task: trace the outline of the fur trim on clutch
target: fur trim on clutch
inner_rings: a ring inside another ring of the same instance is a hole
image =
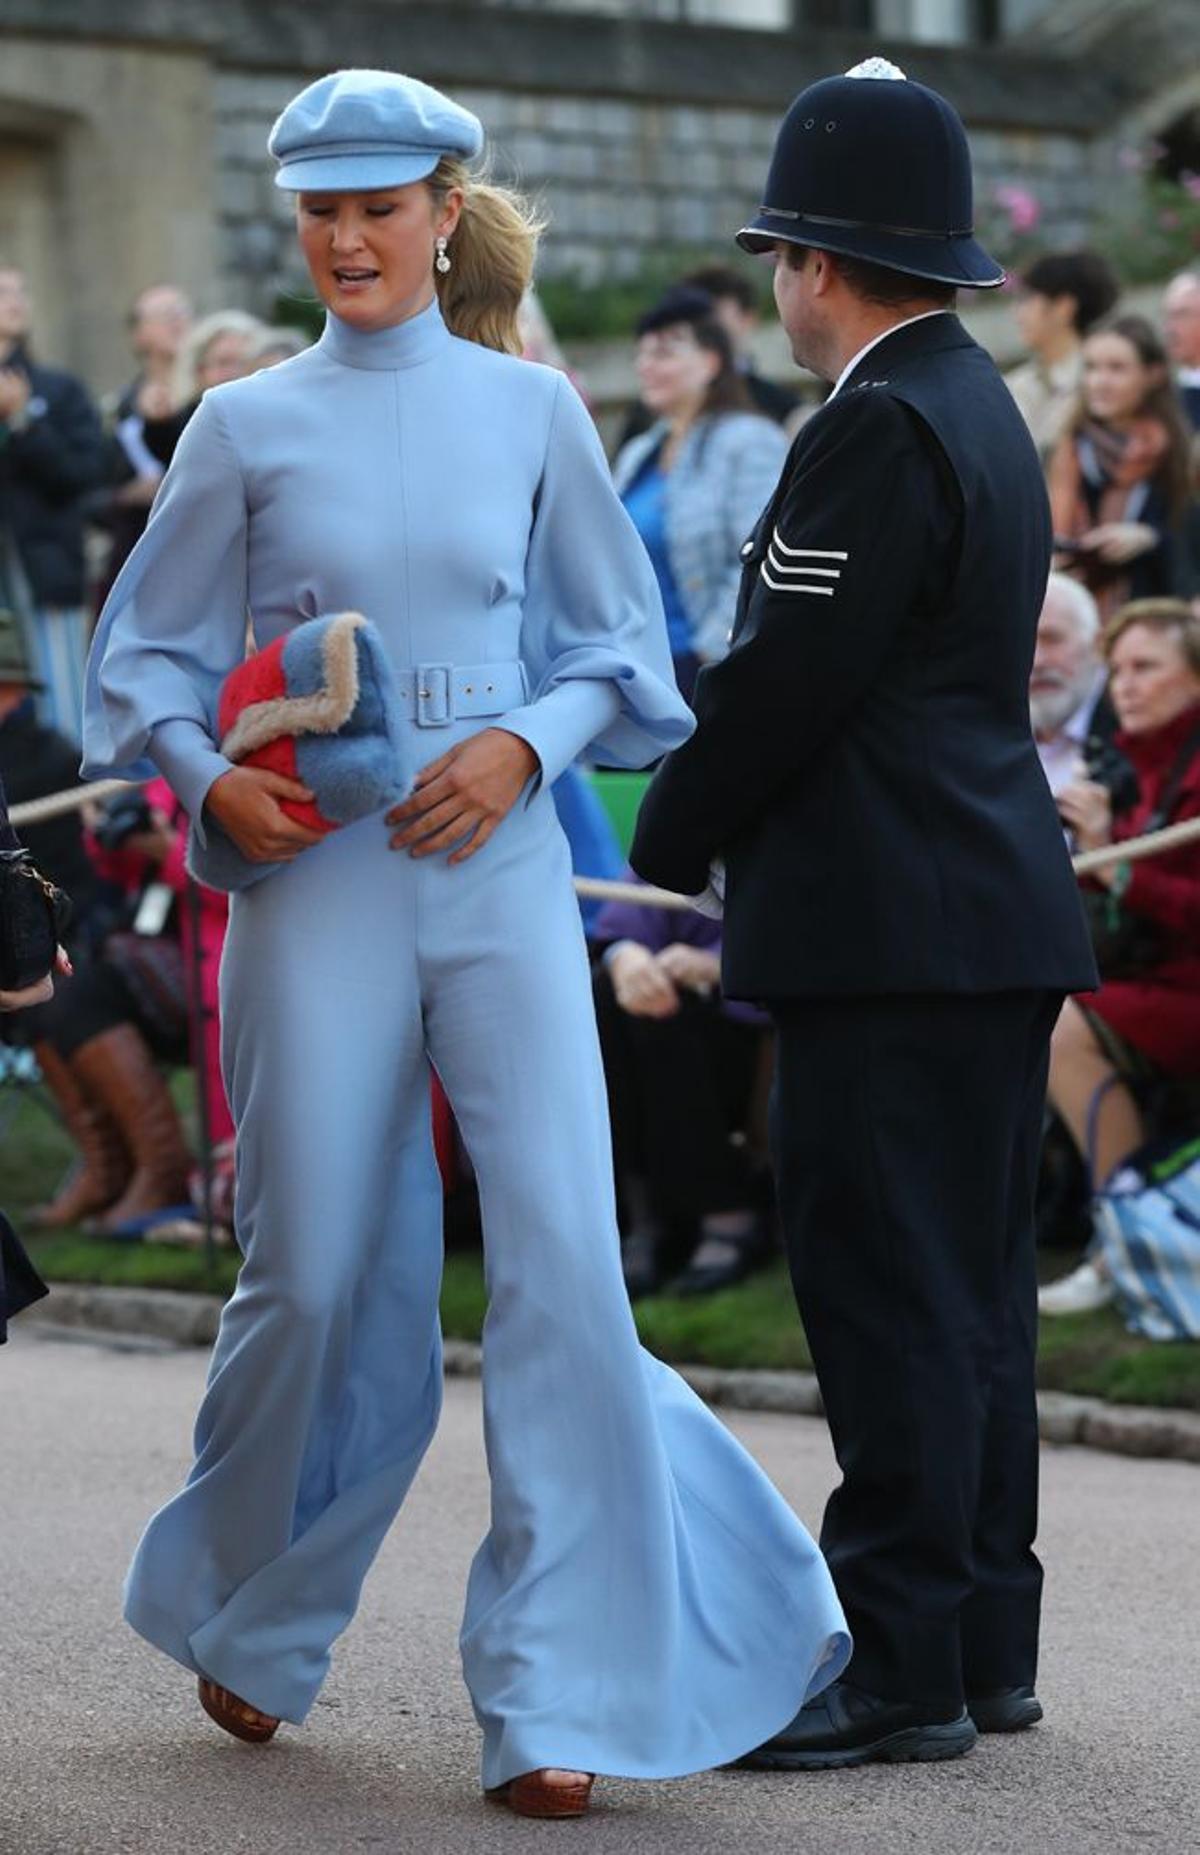
[[[411,788],[412,774],[391,666],[379,632],[361,613],[344,612],[299,624],[230,673],[219,692],[217,727],[222,751],[233,763],[268,768],[299,781],[313,793],[313,803],[280,802],[287,814],[323,835],[400,802]],[[193,829],[188,865],[201,882],[230,891],[250,886],[277,866],[248,863],[211,819],[204,820],[205,843]]]
[[[322,686],[304,695],[278,695],[246,704],[220,742],[221,752],[234,763],[242,763],[258,749],[286,734],[297,735],[305,733],[334,734],[348,722],[358,702],[360,689],[356,632],[368,623],[360,613],[345,612],[324,620],[312,621],[323,628],[318,642],[324,673]],[[222,720],[225,712],[227,684],[222,693]],[[231,705],[237,701],[236,689],[230,695]],[[281,651],[289,640],[280,641]]]

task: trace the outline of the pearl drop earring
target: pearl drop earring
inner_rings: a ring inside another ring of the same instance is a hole
[[[436,240],[436,252],[435,267],[440,274],[448,273],[451,268],[451,261],[447,251],[447,238],[443,235],[439,235]]]

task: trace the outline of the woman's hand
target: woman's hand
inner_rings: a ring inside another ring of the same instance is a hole
[[[314,795],[301,783],[273,771],[251,767],[235,767],[218,778],[208,792],[204,808],[223,829],[243,855],[253,862],[287,862],[293,860],[300,852],[322,841],[321,834],[290,818],[279,801],[286,799],[298,803],[310,803]]]
[[[1081,852],[1107,846],[1112,840],[1112,812],[1111,797],[1106,787],[1093,781],[1080,780],[1064,788],[1057,796],[1057,806],[1061,817],[1074,835],[1077,847]]]
[[[710,951],[681,943],[672,943],[658,955],[658,966],[678,987],[706,996],[718,988],[720,977],[720,962],[718,957]]]
[[[675,983],[663,969],[658,958],[638,942],[628,941],[617,944],[609,955],[607,963],[614,994],[620,1007],[631,1015],[666,1019],[679,1011],[679,995]]]
[[[1084,547],[1108,565],[1121,566],[1154,549],[1158,545],[1159,537],[1155,529],[1144,523],[1119,521],[1098,525],[1082,537]]]
[[[386,824],[397,828],[389,843],[392,850],[410,850],[414,857],[424,857],[458,844],[448,863],[459,864],[483,848],[541,764],[535,752],[524,739],[499,727],[486,729],[455,746],[419,772],[409,799],[386,814]]]

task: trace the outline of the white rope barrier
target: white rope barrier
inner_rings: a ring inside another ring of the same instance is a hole
[[[1200,817],[1171,825],[1157,831],[1077,855],[1071,861],[1076,875],[1086,875],[1116,863],[1141,861],[1200,839]],[[135,787],[130,782],[106,779],[14,806],[9,815],[13,827],[39,824]],[[579,876],[575,880],[576,893],[587,899],[630,902],[640,905],[683,911],[692,905],[689,898],[653,886]]]
[[[83,808],[87,803],[100,802],[120,792],[136,789],[137,782],[109,779],[62,791],[45,797],[15,805],[10,809],[9,819],[15,830],[24,825],[38,824]]]

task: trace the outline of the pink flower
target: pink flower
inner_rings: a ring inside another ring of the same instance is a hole
[[[1125,172],[1141,172],[1148,164],[1148,157],[1144,150],[1134,145],[1127,144],[1119,148],[1117,155],[1118,164]]]
[[[1181,185],[1192,199],[1200,200],[1200,174],[1192,173],[1185,173],[1180,176]]]
[[[996,187],[994,194],[995,201],[1008,215],[1013,233],[1031,232],[1039,223],[1041,216],[1040,203],[1028,189],[1012,184],[1005,184]]]

